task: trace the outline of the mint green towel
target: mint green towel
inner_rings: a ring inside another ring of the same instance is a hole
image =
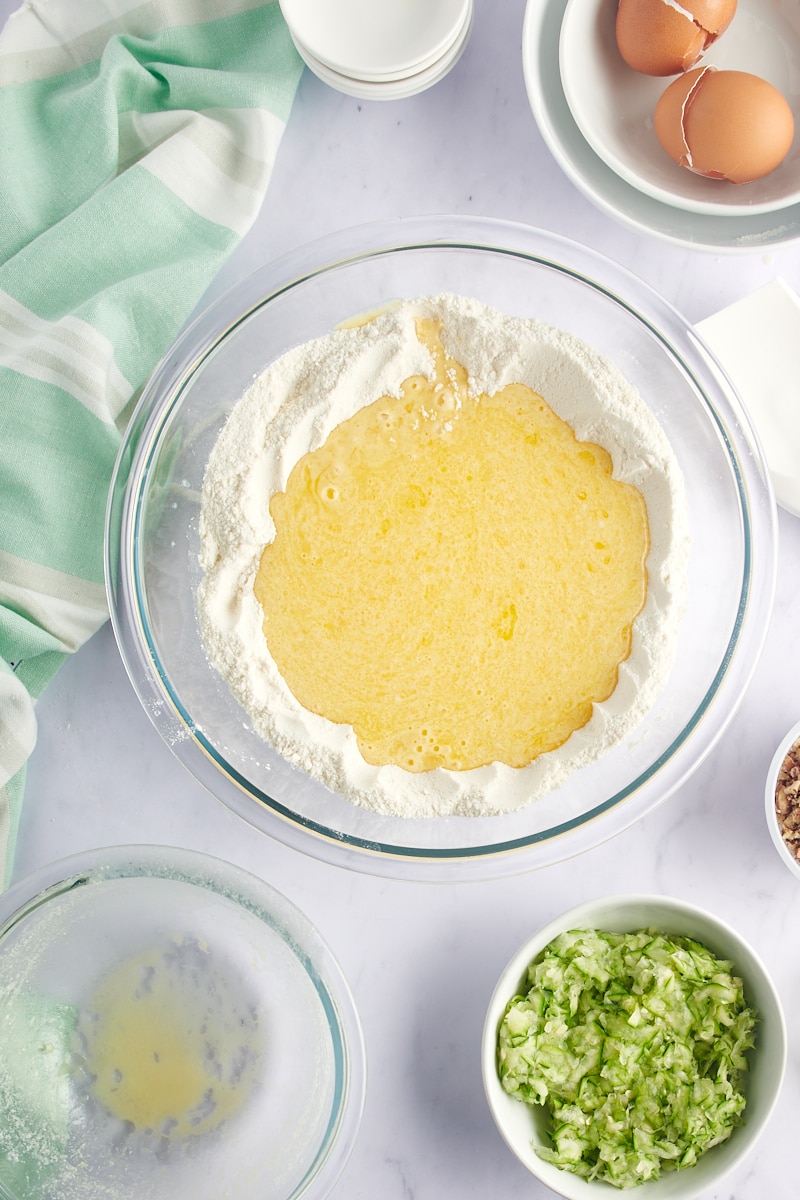
[[[0,32],[0,882],[9,882],[24,784],[25,763],[36,740],[34,701],[68,654],[79,648],[106,619],[102,548],[106,495],[121,433],[147,377],[259,211],[302,68],[275,0],[29,0]]]

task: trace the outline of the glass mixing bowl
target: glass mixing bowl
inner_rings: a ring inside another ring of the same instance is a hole
[[[626,269],[581,246],[540,230],[484,218],[413,218],[339,233],[291,253],[261,269],[225,294],[188,328],[149,380],[121,448],[109,502],[106,569],[112,619],[123,659],[141,701],[167,744],[209,791],[261,831],[323,860],[375,873],[420,879],[462,879],[498,875],[548,864],[582,852],[630,825],[677,789],[712,749],[728,724],[752,675],[766,633],[776,578],[776,515],[765,464],[750,422],[722,369],[682,317]],[[500,816],[409,819],[375,814],[350,803],[286,762],[255,733],[221,677],[210,666],[199,634],[195,596],[200,579],[198,521],[206,460],[232,407],[259,373],[282,353],[392,299],[442,292],[469,295],[512,315],[537,318],[579,336],[615,363],[648,403],[669,439],[685,476],[691,536],[688,603],[670,681],[645,719],[624,741],[526,809]]]
[[[0,898],[0,1093],[4,1115],[0,1129],[0,1197],[4,1200],[168,1200],[190,1196],[195,1200],[320,1200],[334,1185],[354,1144],[364,1103],[365,1069],[361,1027],[347,984],[327,946],[305,916],[267,884],[233,865],[202,854],[165,847],[114,847],[77,854],[27,877]]]

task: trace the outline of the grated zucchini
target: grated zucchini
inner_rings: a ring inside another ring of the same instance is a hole
[[[518,1100],[547,1109],[550,1147],[536,1149],[541,1158],[588,1180],[599,1179],[625,1189],[659,1177],[663,1172],[688,1168],[709,1148],[726,1140],[740,1121],[746,1103],[740,1079],[747,1066],[746,1052],[752,1047],[756,1014],[745,1002],[742,981],[731,974],[731,963],[718,959],[699,942],[649,929],[627,934],[575,929],[558,935],[527,969],[528,992],[511,999],[498,1032],[498,1069],[503,1088]]]

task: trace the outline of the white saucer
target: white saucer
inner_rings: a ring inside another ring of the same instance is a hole
[[[739,214],[709,214],[692,212],[657,200],[629,184],[598,156],[583,137],[571,113],[564,94],[559,69],[559,40],[567,0],[528,0],[523,28],[522,53],[525,82],[533,115],[544,140],[558,163],[574,184],[599,208],[628,226],[688,247],[723,252],[752,252],[792,242],[800,238],[800,204],[793,204],[781,210],[778,218],[775,213]]]
[[[402,79],[433,67],[449,54],[460,40],[469,18],[472,0],[280,0],[281,10],[296,43],[300,43],[311,59],[339,75],[364,81],[387,82]]]
[[[627,66],[619,53],[615,33],[616,0],[568,0],[561,27],[559,57],[562,87],[573,118],[592,149],[628,183],[658,200],[696,212],[744,215],[778,210],[800,202],[800,4],[790,8],[779,0],[739,0],[732,23],[696,64],[753,73],[770,82],[785,96],[795,114],[797,130],[793,145],[785,161],[765,178],[743,185],[705,178],[678,166],[661,148],[653,128],[653,110],[671,79],[644,75]]]
[[[294,31],[289,29],[296,48],[310,70],[328,85],[344,93],[360,99],[375,100],[391,100],[404,98],[428,89],[447,75],[464,52],[471,33],[474,14],[472,0],[468,0],[465,19],[459,26],[455,40],[440,57],[423,69],[395,78],[371,79],[348,75],[334,70],[315,56]]]

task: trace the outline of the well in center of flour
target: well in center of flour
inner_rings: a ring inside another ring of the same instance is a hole
[[[447,295],[400,302],[360,326],[342,328],[288,353],[267,369],[234,409],[210,457],[203,489],[199,618],[208,654],[259,733],[285,757],[346,798],[380,812],[403,816],[486,815],[524,806],[600,755],[637,725],[667,681],[685,599],[688,541],[682,479],[670,446],[647,406],[610,363],[579,339],[536,321],[509,317],[468,298]]]
[[[269,652],[296,699],[307,709],[333,722],[352,726],[365,761],[417,772],[440,768],[459,772],[498,762],[518,768],[562,744],[614,690],[620,661],[629,655],[633,622],[645,603],[648,530],[644,499],[634,486],[613,479],[610,454],[598,445],[580,441],[538,394],[522,384],[510,384],[491,396],[470,394],[466,370],[443,351],[438,322],[419,320],[415,332],[434,360],[432,379],[419,374],[404,381],[398,397],[382,396],[331,431],[322,447],[303,456],[269,504],[277,535],[264,551],[255,582]]]

